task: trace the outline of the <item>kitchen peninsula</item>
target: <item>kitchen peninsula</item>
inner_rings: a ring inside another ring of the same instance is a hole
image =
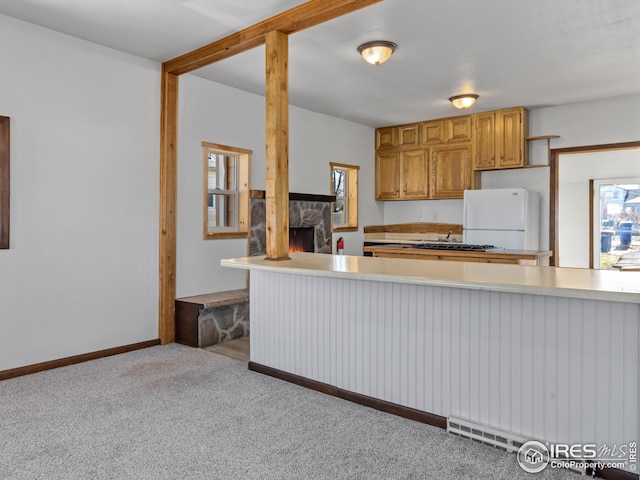
[[[533,439],[568,443],[627,444],[640,438],[638,410],[640,322],[640,273],[509,265],[293,253],[290,260],[270,261],[257,257],[222,260],[222,266],[251,270],[251,369],[444,427],[450,415]]]

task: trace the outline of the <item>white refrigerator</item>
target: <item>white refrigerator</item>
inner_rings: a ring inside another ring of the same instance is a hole
[[[539,240],[539,195],[535,192],[531,192],[523,188],[509,188],[507,189],[465,190],[464,195],[463,232],[463,241],[467,244],[492,245],[506,249],[519,250],[538,250]]]

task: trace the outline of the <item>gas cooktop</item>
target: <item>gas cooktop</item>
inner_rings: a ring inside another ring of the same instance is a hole
[[[492,245],[476,245],[472,244],[450,243],[424,243],[422,244],[416,244],[411,246],[411,248],[442,250],[465,251],[471,251],[484,252],[501,249]]]

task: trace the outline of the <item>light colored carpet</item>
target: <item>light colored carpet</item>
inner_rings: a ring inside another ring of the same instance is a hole
[[[0,476],[3,480],[174,479],[275,479],[501,479],[532,478],[519,468],[513,455],[448,434],[443,430],[390,415],[246,370],[247,364],[205,351],[170,344],[0,382]],[[578,480],[576,473],[548,469],[534,477]]]

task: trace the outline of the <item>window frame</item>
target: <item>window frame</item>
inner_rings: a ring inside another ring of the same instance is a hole
[[[334,170],[338,169],[347,171],[346,198],[347,211],[345,216],[347,223],[336,227],[333,223],[333,214],[332,217],[332,232],[346,232],[358,230],[358,174],[360,167],[356,165],[345,164],[343,163],[330,162],[330,189],[331,195],[335,195],[334,186]]]
[[[248,238],[249,234],[250,194],[249,188],[250,184],[250,174],[252,150],[202,141],[204,164],[204,220],[204,240],[219,239]],[[236,165],[237,189],[232,192],[227,190],[220,190],[220,194],[230,194],[237,191],[235,201],[237,207],[237,221],[235,227],[220,227],[220,230],[209,231],[209,156],[212,152],[223,155],[236,156]]]
[[[209,148],[207,156],[207,182],[208,186],[207,195],[208,220],[211,220],[211,213],[210,209],[213,203],[216,207],[216,232],[237,231],[239,208],[239,166],[240,160],[238,155],[231,155]],[[230,226],[220,226],[220,217],[228,214],[225,210],[231,202],[232,206],[233,224]],[[209,163],[212,155],[216,157],[216,168],[214,169],[216,180],[216,185],[212,190],[210,182],[212,169]],[[217,185],[221,180],[225,183],[233,183],[233,189],[221,188]],[[225,164],[223,169],[220,164],[225,163],[230,160],[233,162],[232,175],[233,178],[229,178],[229,165]],[[226,200],[223,202],[217,197],[222,197]],[[222,208],[217,207],[222,204]],[[209,229],[211,225],[207,225]]]

